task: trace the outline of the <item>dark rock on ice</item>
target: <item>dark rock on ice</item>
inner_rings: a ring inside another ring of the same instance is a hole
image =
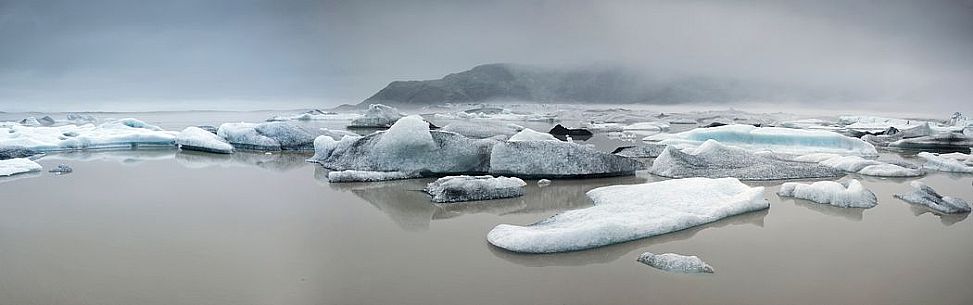
[[[558,124],[548,132],[553,135],[560,135],[581,136],[585,136],[589,137],[593,135],[590,131],[583,129],[570,129],[563,126]]]

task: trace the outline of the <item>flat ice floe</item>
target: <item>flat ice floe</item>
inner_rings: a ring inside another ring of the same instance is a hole
[[[893,196],[909,203],[925,206],[937,212],[946,214],[957,213],[967,213],[971,211],[971,207],[964,199],[940,195],[933,189],[924,183],[919,181],[913,181],[909,184],[915,189],[908,193],[896,194]]]
[[[803,199],[822,204],[828,204],[839,207],[850,208],[870,208],[877,205],[877,198],[874,193],[862,186],[858,180],[852,179],[840,183],[832,181],[821,181],[808,184],[790,182],[782,184],[777,194],[782,197],[791,197]]]
[[[523,196],[526,182],[518,178],[508,177],[478,176],[467,176],[449,176],[440,178],[426,186],[424,191],[432,196],[432,201],[439,203],[445,203],[496,199]]]
[[[397,172],[362,171],[352,170],[347,170],[343,171],[330,171],[327,176],[329,182],[333,183],[352,182],[372,182],[396,180],[417,178],[421,176],[417,173]]]
[[[392,107],[380,104],[371,104],[368,109],[364,112],[362,116],[353,119],[348,126],[350,128],[387,128],[394,124],[398,120],[404,116],[398,112],[398,110]]]
[[[14,159],[0,160],[0,177],[10,176],[23,173],[36,172],[42,169],[41,165],[31,160],[24,158],[16,158]]]
[[[677,178],[702,177],[712,178],[733,177],[744,180],[770,180],[837,177],[844,173],[826,166],[810,163],[783,160],[759,154],[737,147],[726,146],[714,140],[708,140],[688,153],[671,146],[666,147],[654,161],[649,171],[653,174],[666,177]]]
[[[692,273],[713,273],[714,271],[712,267],[700,259],[696,256],[687,256],[673,253],[655,254],[648,252],[644,252],[636,259],[640,262],[658,269],[671,272]]]
[[[526,128],[511,137],[507,140],[513,142],[524,141],[561,141],[549,133],[538,132],[528,128]]]
[[[750,187],[733,178],[710,179],[706,178],[685,178],[649,183],[600,187],[586,193],[593,200],[594,206],[560,213],[531,225],[523,226],[503,224],[497,226],[488,233],[487,238],[491,244],[514,252],[541,253],[564,252],[598,247],[672,232],[716,221],[726,217],[769,208],[769,203],[764,197],[764,187]]]
[[[186,128],[176,136],[175,142],[181,149],[217,153],[222,153],[226,154],[233,153],[233,146],[228,143],[222,138],[210,132],[200,128],[192,126]]]
[[[32,127],[16,125],[8,125],[0,126],[0,146],[14,146],[41,152],[63,151],[93,149],[108,149],[150,147],[175,147],[175,132],[165,131],[160,128],[135,119],[121,119],[106,122],[96,126],[92,124]]]
[[[742,147],[754,151],[765,150],[782,153],[792,153],[803,154],[821,152],[867,156],[877,156],[878,154],[874,146],[860,139],[849,137],[833,132],[817,130],[803,130],[774,127],[757,127],[749,125],[727,125],[718,127],[698,128],[684,132],[672,134],[659,134],[647,137],[643,140],[652,141],[658,141],[658,144],[673,145],[678,147],[697,146],[708,140],[715,140],[726,145]]]
[[[948,172],[973,173],[973,155],[958,153],[940,154],[925,152],[921,152],[916,155],[926,161],[923,165],[924,168]]]

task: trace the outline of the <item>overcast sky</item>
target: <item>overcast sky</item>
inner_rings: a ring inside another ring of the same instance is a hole
[[[505,62],[547,65],[623,64],[653,75],[682,75],[769,80],[811,88],[825,95],[851,94],[856,98],[903,109],[920,105],[926,110],[973,110],[973,1],[513,1],[259,1],[237,0],[207,1],[87,1],[0,0],[0,111],[228,109],[276,109],[320,107],[359,102],[394,80],[433,79],[483,63]]]

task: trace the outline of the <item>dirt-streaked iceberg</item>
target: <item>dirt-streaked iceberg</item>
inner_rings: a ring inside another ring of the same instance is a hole
[[[598,247],[672,232],[716,221],[726,217],[769,208],[769,203],[764,197],[764,188],[747,186],[734,178],[687,178],[632,185],[619,185],[596,188],[586,193],[595,202],[593,207],[563,212],[530,225],[525,226],[502,224],[495,227],[487,235],[488,241],[495,246],[516,252],[537,253],[547,253],[571,251]]]
[[[490,157],[489,172],[494,175],[502,175],[524,177],[551,178],[566,178],[601,177],[631,175],[643,167],[642,163],[633,159],[601,152],[587,146],[573,143],[554,141],[523,141],[521,142],[505,142],[494,145]]]
[[[651,174],[674,178],[705,177],[712,178],[733,177],[744,180],[771,180],[836,177],[844,174],[843,172],[829,167],[817,164],[783,160],[759,154],[737,147],[726,146],[714,140],[708,140],[688,153],[668,145],[654,161],[650,169]]]
[[[423,190],[432,196],[432,201],[439,203],[445,203],[484,200],[517,197],[523,195],[526,182],[518,178],[510,177],[476,176],[447,176],[430,183]]]

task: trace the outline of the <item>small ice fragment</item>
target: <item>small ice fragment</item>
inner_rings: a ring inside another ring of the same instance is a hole
[[[537,181],[537,185],[540,187],[544,187],[549,186],[552,182],[551,180],[547,179],[541,179]]]
[[[971,211],[970,205],[963,199],[940,195],[932,188],[920,181],[913,181],[909,184],[915,189],[911,192],[902,194],[896,194],[893,196],[909,203],[925,206],[938,212],[947,214],[954,213],[967,213]]]
[[[524,193],[525,182],[519,178],[507,177],[496,177],[485,175],[487,176],[447,176],[428,184],[424,191],[428,193],[432,196],[432,201],[441,203],[483,200],[506,198],[522,196]]]
[[[649,252],[645,252],[638,257],[638,261],[658,269],[671,272],[692,273],[714,273],[713,268],[696,256],[686,256],[672,253],[656,254]]]
[[[72,168],[64,164],[59,164],[56,168],[49,170],[49,172],[59,174],[65,174],[73,172]]]

